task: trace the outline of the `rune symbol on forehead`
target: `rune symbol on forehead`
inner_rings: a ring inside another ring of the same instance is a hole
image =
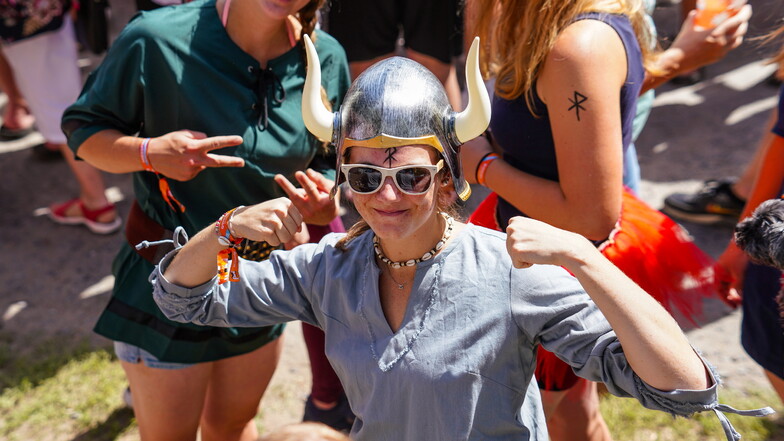
[[[388,165],[391,169],[392,165],[392,164],[395,159],[395,157],[394,156],[397,150],[397,147],[393,147],[386,149],[387,158],[384,160],[388,162]]]
[[[568,100],[573,104],[567,109],[570,110],[575,109],[577,120],[580,121],[580,110],[587,110],[582,105],[588,98],[576,91],[574,91],[574,97]]]

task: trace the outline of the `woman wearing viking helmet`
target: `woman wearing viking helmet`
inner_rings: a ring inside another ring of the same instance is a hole
[[[157,305],[173,320],[217,326],[254,326],[301,319],[325,330],[326,352],[344,386],[356,418],[351,435],[356,440],[547,440],[540,398],[533,376],[536,346],[543,345],[569,361],[580,375],[605,382],[614,394],[636,397],[651,407],[681,415],[716,408],[716,381],[664,309],[606,260],[586,238],[533,220],[517,217],[508,228],[508,235],[456,221],[448,212],[453,190],[462,198],[469,196],[457,153],[461,144],[483,133],[489,121],[489,102],[478,71],[478,45],[476,41],[467,55],[468,106],[462,113],[454,113],[438,80],[421,65],[403,58],[392,58],[375,64],[354,81],[337,113],[326,110],[318,99],[319,65],[309,44],[309,71],[303,98],[303,118],[314,135],[337,143],[339,180],[351,187],[362,220],[345,235],[331,234],[317,244],[305,244],[291,251],[277,251],[265,262],[238,261],[236,282],[218,283],[214,256],[242,237],[274,243],[289,241],[301,225],[302,215],[286,198],[234,210],[163,259],[151,276]]]

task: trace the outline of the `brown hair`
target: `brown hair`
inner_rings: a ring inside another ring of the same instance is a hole
[[[350,441],[349,437],[341,433],[322,423],[306,422],[287,425],[260,438],[258,441]]]
[[[437,198],[436,207],[437,211],[446,213],[453,217],[459,218],[456,207],[456,196],[453,186],[441,186],[437,184],[444,179],[452,179],[448,167],[444,167],[434,178],[434,185],[436,185],[436,198]],[[347,247],[350,242],[358,237],[370,228],[365,219],[361,219],[352,225],[348,230],[345,236],[338,240],[334,246],[341,251],[347,251]],[[350,148],[343,151],[343,163],[347,163],[349,155]]]
[[[641,48],[645,67],[654,70],[655,52],[651,47],[654,38],[645,22],[645,14],[641,2],[629,0],[620,0],[600,2],[596,0],[477,0],[473,12],[476,21],[474,33],[480,36],[483,46],[481,53],[481,65],[484,75],[496,76],[495,91],[500,97],[510,100],[523,95],[529,108],[533,113],[533,88],[546,58],[553,47],[559,34],[581,13],[594,12],[625,15],[629,18]]]
[[[324,4],[326,0],[312,0],[299,10],[296,16],[302,27],[302,35],[308,34],[312,40],[315,40],[314,32],[318,21],[318,11]],[[304,49],[304,42],[302,42],[303,51]]]

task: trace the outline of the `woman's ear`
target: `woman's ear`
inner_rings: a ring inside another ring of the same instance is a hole
[[[457,194],[452,186],[452,182],[451,175],[447,173],[438,181],[440,184],[440,188],[438,188],[438,204],[440,209],[444,209],[450,206],[455,202],[457,198]]]

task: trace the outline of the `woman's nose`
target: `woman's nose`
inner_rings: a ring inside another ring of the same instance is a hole
[[[394,182],[392,177],[386,177],[380,188],[376,194],[380,198],[387,200],[396,200],[400,198],[401,194],[399,190]]]

